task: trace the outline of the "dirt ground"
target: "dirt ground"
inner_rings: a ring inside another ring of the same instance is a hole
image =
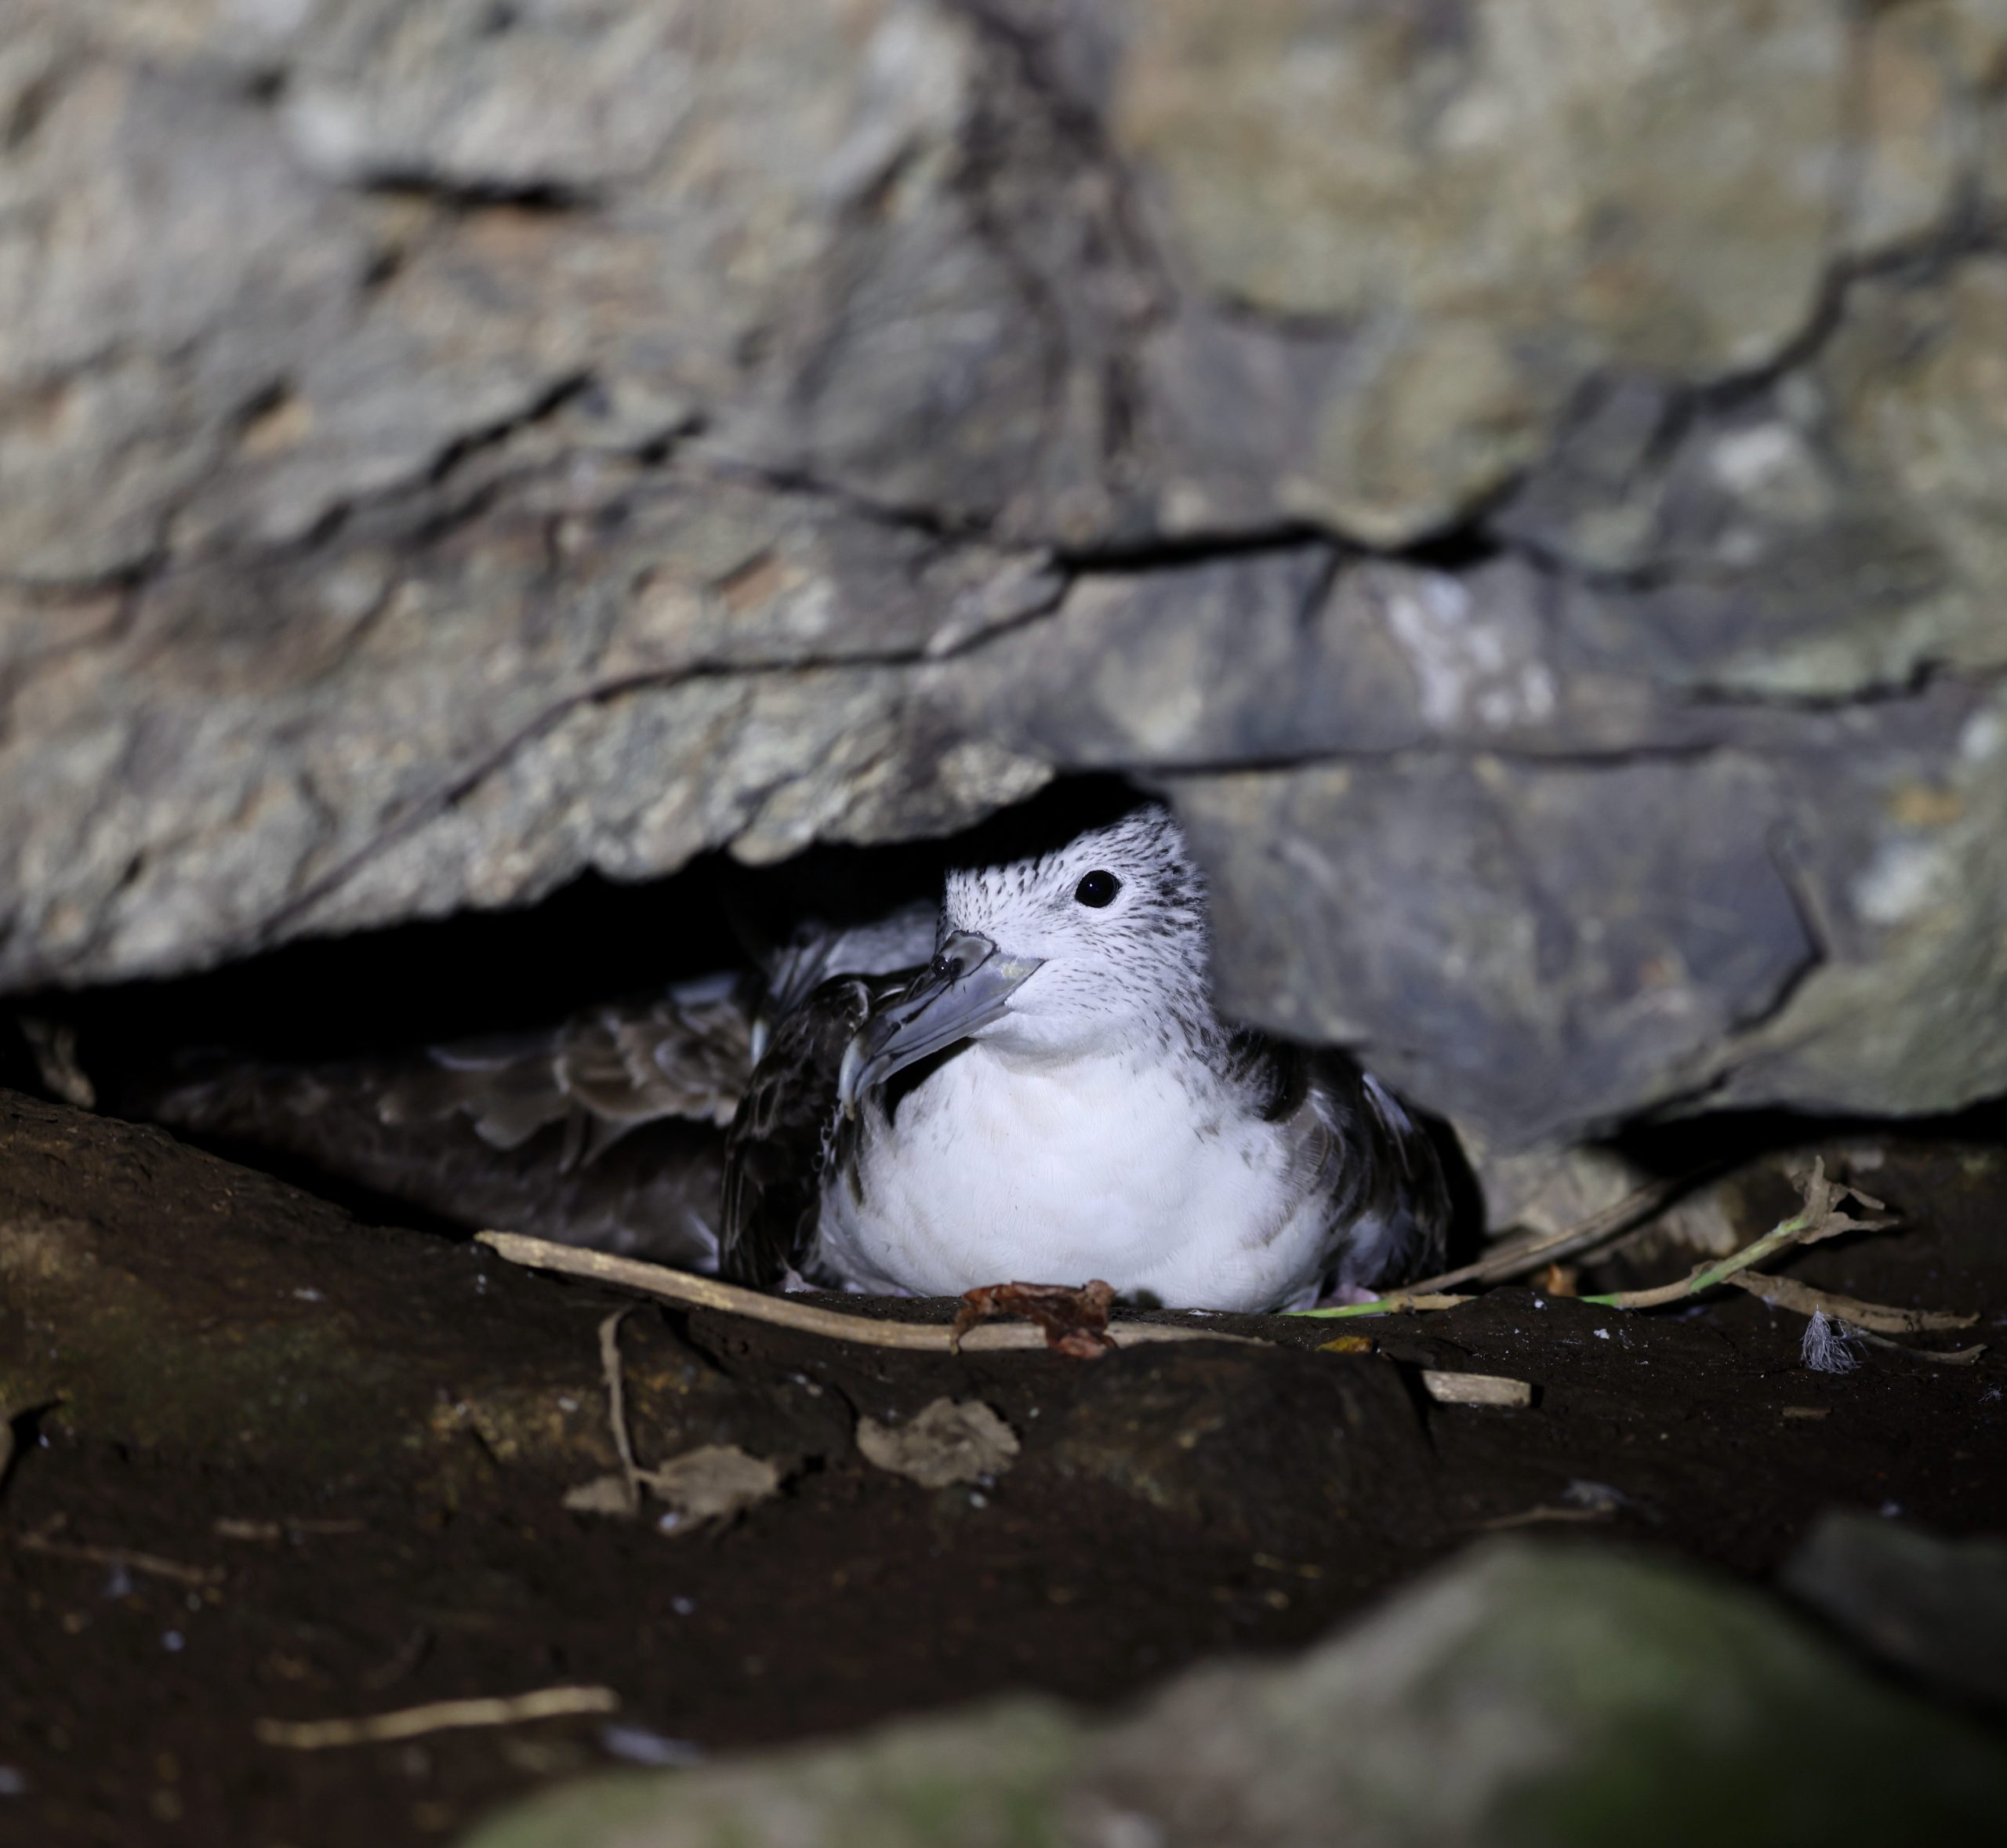
[[[1087,1363],[1043,1353],[939,1356],[884,1352],[644,1305],[620,1331],[636,1450],[644,1465],[715,1442],[778,1461],[784,1488],[725,1528],[665,1534],[655,1520],[570,1511],[564,1494],[613,1465],[597,1334],[615,1292],[523,1272],[433,1234],[358,1225],[334,1207],[143,1130],[0,1092],[0,1402],[15,1438],[0,1501],[0,1841],[26,1844],[395,1845],[438,1841],[509,1798],[574,1770],[783,1741],[1027,1686],[1111,1704],[1201,1655],[1297,1646],[1474,1538],[1522,1526],[1667,1550],[1766,1581],[1824,1509],[1866,1508],[1955,1536],[2007,1530],[2007,1155],[1951,1135],[1832,1145],[1827,1156],[1903,1213],[1904,1226],[1801,1254],[1790,1274],[1877,1302],[1980,1312],[1976,1330],[1915,1345],[1990,1344],[1969,1367],[1868,1349],[1845,1374],[1806,1370],[1799,1318],[1744,1296],[1632,1315],[1518,1287],[1454,1311],[1334,1323],[1282,1318],[1207,1318],[1272,1345],[1150,1346]],[[619,1712],[313,1752],[261,1740],[258,1722],[356,1715],[564,1683],[612,1689]],[[941,1396],[991,1405],[1022,1441],[1015,1464],[989,1482],[927,1489],[871,1465],[854,1441],[857,1418],[904,1419]],[[1421,1388],[1422,1367],[1508,1374],[1535,1387],[1527,1409],[1438,1405]],[[1795,1206],[1784,1160],[1753,1166],[1736,1195],[1751,1236]],[[1338,1334],[1370,1336],[1371,1352],[1323,1351]]]

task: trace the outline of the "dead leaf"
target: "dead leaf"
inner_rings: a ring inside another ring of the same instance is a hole
[[[637,1510],[632,1487],[624,1472],[612,1472],[568,1490],[563,1497],[563,1507],[572,1512],[632,1516]]]
[[[1009,1468],[1021,1447],[1017,1436],[998,1413],[979,1401],[956,1401],[944,1397],[935,1400],[903,1425],[889,1426],[868,1418],[859,1418],[856,1435],[858,1448],[871,1464],[931,1488],[993,1476]]]
[[[1556,1262],[1551,1263],[1533,1279],[1535,1289],[1551,1297],[1572,1298],[1579,1294],[1579,1272],[1575,1267]]]
[[[1882,1229],[1898,1222],[1883,1203],[1848,1182],[1834,1181],[1826,1175],[1823,1158],[1815,1156],[1810,1172],[1798,1182],[1805,1201],[1804,1227],[1789,1243],[1801,1244],[1816,1243],[1851,1231]],[[1854,1204],[1868,1208],[1872,1217],[1856,1219],[1841,1208],[1849,1198]]]
[[[1368,1355],[1374,1351],[1375,1344],[1370,1337],[1356,1334],[1343,1334],[1319,1345],[1318,1352],[1345,1355]]]
[[[637,1472],[637,1479],[670,1507],[660,1523],[664,1531],[687,1532],[704,1526],[727,1523],[746,1509],[777,1494],[782,1479],[782,1470],[771,1461],[756,1458],[735,1446],[707,1445],[687,1453],[655,1469]]]
[[[955,1342],[978,1323],[997,1317],[1029,1320],[1043,1330],[1049,1349],[1077,1359],[1097,1360],[1115,1345],[1106,1329],[1114,1294],[1110,1284],[1096,1279],[1079,1287],[1011,1282],[964,1291],[950,1335]]]

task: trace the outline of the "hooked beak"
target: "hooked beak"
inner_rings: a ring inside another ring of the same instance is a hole
[[[839,1078],[839,1095],[846,1115],[854,1114],[858,1098],[898,1072],[970,1035],[1004,1015],[1008,998],[1042,965],[1042,959],[1004,956],[989,939],[971,933],[958,931],[947,939],[928,968],[854,1037],[844,1054]]]

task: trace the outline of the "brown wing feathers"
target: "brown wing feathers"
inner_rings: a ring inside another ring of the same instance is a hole
[[[780,1282],[789,1269],[804,1270],[813,1245],[824,1176],[840,1155],[844,1127],[838,1102],[838,1079],[846,1047],[866,1020],[876,1000],[899,986],[905,977],[840,977],[824,983],[777,1024],[771,1044],[753,1075],[727,1139],[720,1269],[728,1279],[765,1288]]]

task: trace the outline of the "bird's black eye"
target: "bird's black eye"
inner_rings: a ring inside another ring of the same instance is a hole
[[[1104,908],[1112,902],[1120,890],[1120,882],[1112,873],[1098,869],[1086,874],[1076,887],[1074,896],[1078,902],[1093,908]]]

